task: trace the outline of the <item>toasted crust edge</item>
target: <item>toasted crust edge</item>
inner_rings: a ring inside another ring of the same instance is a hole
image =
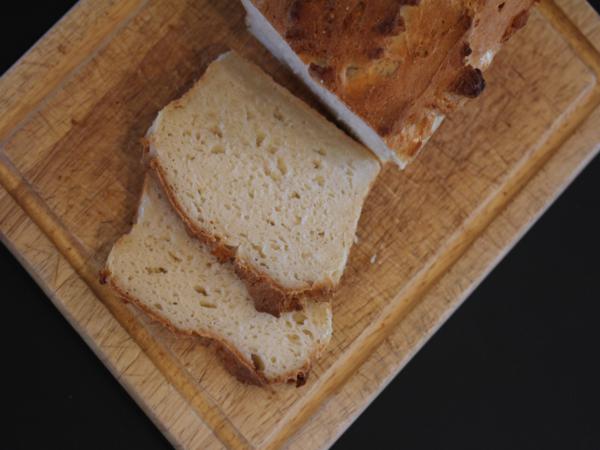
[[[158,159],[152,158],[149,165],[156,175],[173,208],[177,213],[185,225],[189,233],[200,240],[208,246],[212,254],[222,262],[232,262],[236,275],[244,282],[254,302],[256,310],[260,312],[266,312],[278,318],[282,312],[302,310],[304,299],[309,298],[316,301],[328,301],[330,296],[336,289],[338,285],[328,285],[324,283],[314,284],[309,289],[301,290],[286,290],[265,274],[258,271],[247,264],[237,256],[236,249],[226,245],[216,236],[197,226],[187,215],[184,209],[177,199],[172,187],[168,182],[164,171]]]
[[[227,371],[242,383],[265,387],[271,384],[284,383],[294,383],[298,387],[304,385],[310,373],[313,361],[320,355],[325,345],[318,346],[310,355],[305,364],[299,368],[274,378],[269,378],[255,368],[253,363],[246,358],[232,345],[224,338],[209,332],[190,331],[178,328],[165,318],[151,309],[142,302],[125,291],[116,283],[110,270],[105,267],[99,272],[100,283],[109,285],[125,303],[131,303],[141,310],[152,320],[161,324],[177,335],[201,338],[204,344],[213,348]]]

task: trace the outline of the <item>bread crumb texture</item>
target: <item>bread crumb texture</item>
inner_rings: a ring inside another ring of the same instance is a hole
[[[202,236],[209,236],[222,248],[230,249],[241,264],[266,277],[283,290],[298,293],[337,286],[344,270],[364,200],[380,169],[378,161],[363,147],[277,84],[254,65],[230,52],[211,64],[201,79],[182,98],[171,103],[160,112],[148,136],[155,165],[159,167],[163,183],[167,186],[186,221]]]
[[[188,235],[182,222],[172,209],[156,180],[147,178],[136,223],[130,232],[117,241],[108,258],[106,268],[110,282],[127,299],[132,300],[156,318],[179,331],[213,339],[237,359],[237,365],[252,370],[256,377],[245,381],[266,382],[303,381],[313,360],[330,339],[332,331],[331,306],[327,303],[309,303],[302,312],[283,313],[279,318],[256,311],[244,285],[235,275],[230,264],[222,264],[197,240]]]

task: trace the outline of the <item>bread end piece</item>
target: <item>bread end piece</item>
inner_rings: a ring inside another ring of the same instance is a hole
[[[386,0],[375,2],[329,2],[325,0],[298,0],[283,2],[279,0],[241,0],[247,12],[247,24],[251,33],[279,59],[287,64],[323,102],[340,121],[384,162],[391,161],[403,168],[414,158],[441,124],[446,115],[481,93],[485,84],[481,75],[505,41],[526,23],[529,10],[535,0],[516,0],[477,2],[466,1],[442,2],[435,0],[406,1]]]

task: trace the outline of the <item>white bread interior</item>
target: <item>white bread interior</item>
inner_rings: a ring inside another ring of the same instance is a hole
[[[271,285],[292,296],[334,288],[339,282],[346,264],[364,201],[380,169],[380,163],[370,152],[272,80],[257,67],[231,52],[213,62],[199,81],[181,98],[166,106],[158,115],[148,135],[151,162],[177,211],[195,235],[211,245],[216,255],[230,252],[239,274],[249,271],[266,279],[264,292]]]
[[[107,260],[105,273],[110,284],[126,299],[135,303],[164,324],[181,332],[212,339],[236,359],[236,365],[253,374],[244,380],[259,384],[304,380],[314,359],[330,340],[332,329],[331,308],[329,304],[312,302],[301,312],[284,313],[278,318],[266,313],[257,312],[244,285],[234,273],[230,264],[222,264],[198,241],[187,234],[186,230],[153,177],[147,177],[139,206],[137,219],[130,232],[116,242]]]

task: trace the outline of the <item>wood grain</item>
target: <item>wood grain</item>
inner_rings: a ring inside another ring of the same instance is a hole
[[[97,273],[115,239],[130,226],[142,177],[139,141],[159,108],[185,91],[215,55],[230,46],[257,63],[295,93],[314,105],[313,97],[244,30],[242,9],[235,1],[157,0],[144,2],[81,2],[0,81],[0,140],[0,181],[8,194],[0,191],[0,227],[2,238],[66,317],[172,442],[184,448],[321,448],[330,445],[413,355],[596,152],[600,142],[600,90],[598,86],[600,22],[587,3],[575,0],[543,1],[526,29],[517,34],[495,61],[485,95],[448,119],[419,160],[403,173],[387,167],[369,196],[342,288],[334,299],[334,341],[304,388],[279,387],[272,391],[241,385],[227,375],[213,355],[192,339],[180,339],[117,299],[97,282]]]

